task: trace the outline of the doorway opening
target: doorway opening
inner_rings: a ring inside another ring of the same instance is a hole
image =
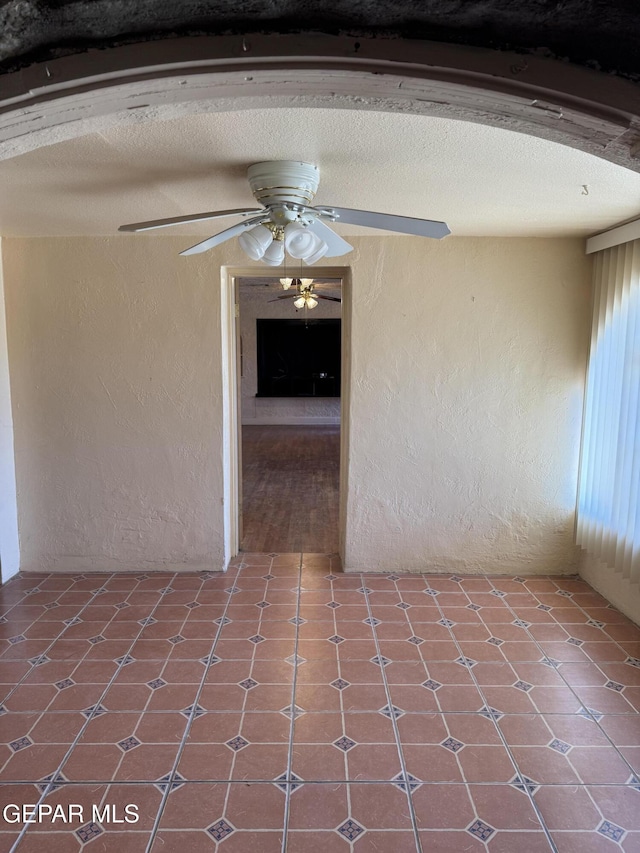
[[[280,281],[283,273],[254,268],[223,270],[223,288],[227,319],[222,338],[227,357],[226,424],[229,450],[225,465],[227,475],[229,559],[240,553],[342,553],[348,436],[349,345],[349,282],[346,268],[323,268],[304,270],[309,278]]]

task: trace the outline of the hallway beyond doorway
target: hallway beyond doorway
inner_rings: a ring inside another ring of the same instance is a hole
[[[243,527],[241,550],[247,552],[298,552],[333,553],[338,550],[339,464],[340,425],[271,425],[267,426],[247,425],[242,427]]]

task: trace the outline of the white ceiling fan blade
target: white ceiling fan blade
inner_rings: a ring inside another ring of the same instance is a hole
[[[203,221],[229,216],[246,216],[261,212],[260,208],[253,209],[236,209],[207,212],[191,215],[129,224],[120,226],[117,231],[126,232],[139,232],[178,225]]]
[[[335,213],[338,222],[415,235],[439,239],[451,233],[446,223],[442,222],[403,216],[329,206],[325,206],[320,210]]]
[[[327,257],[334,257],[343,255],[353,250],[353,247],[323,222],[319,219],[314,219],[308,226],[309,230],[325,242],[328,246]]]
[[[194,245],[180,253],[181,256],[186,256],[201,253],[211,249],[220,244],[240,234],[245,230],[263,222],[270,218],[267,211],[262,216],[243,221],[205,240]]]

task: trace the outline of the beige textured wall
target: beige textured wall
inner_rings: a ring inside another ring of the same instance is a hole
[[[535,572],[575,571],[577,556],[572,537],[583,379],[589,330],[590,268],[579,240],[453,239],[438,242],[402,237],[354,238],[355,252],[341,260],[353,267],[352,393],[345,553],[347,569]],[[107,238],[7,239],[4,252],[23,568],[91,569],[222,566],[223,552],[219,267],[246,264],[234,245],[190,259],[177,257],[185,238],[136,236]]]
[[[4,243],[7,309],[14,420],[22,569],[95,570],[221,567],[223,562],[220,334],[220,259],[205,255],[187,260],[178,256],[185,239],[117,238],[9,239]]]
[[[268,302],[278,294],[264,288],[248,286],[240,289],[240,327],[243,345],[243,373],[241,385],[241,402],[242,422],[246,424],[285,423],[340,423],[340,400],[336,398],[257,398],[257,357],[256,318],[287,319],[296,318],[302,321],[302,312],[296,313],[291,301]],[[320,300],[317,306],[309,312],[310,319],[341,317],[341,304]]]
[[[367,293],[367,302],[356,299],[353,309],[353,352],[348,523],[345,555],[347,568],[442,571],[559,572],[576,571],[577,550],[572,543],[584,377],[590,320],[590,266],[581,240],[449,239],[437,242],[394,237],[385,241],[361,240],[353,262],[353,294]]]

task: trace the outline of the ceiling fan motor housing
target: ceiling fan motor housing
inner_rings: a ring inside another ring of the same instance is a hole
[[[259,203],[267,207],[286,204],[291,205],[310,205],[316,193],[318,187],[320,174],[318,166],[298,161],[290,161],[271,161],[254,164],[249,167],[247,173],[248,179],[253,195]]]

